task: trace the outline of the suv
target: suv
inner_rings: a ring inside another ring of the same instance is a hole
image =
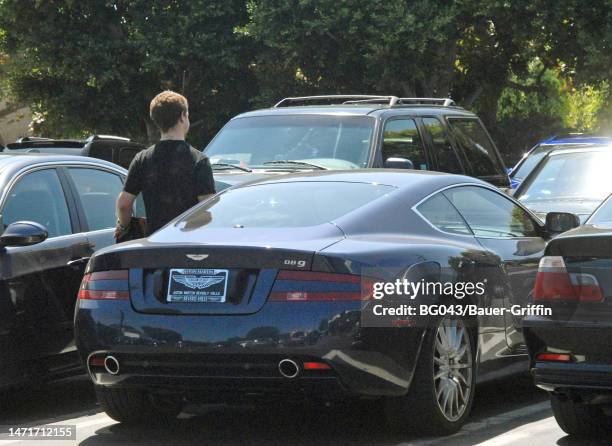
[[[402,98],[394,96],[335,95],[285,98],[271,108],[244,113],[233,118],[223,127],[204,150],[211,161],[219,190],[237,183],[271,174],[308,170],[373,168],[380,167],[437,171],[469,175],[480,178],[500,187],[509,187],[509,181],[501,156],[479,118],[474,114],[458,106],[449,98]]]
[[[25,137],[7,145],[2,152],[7,153],[22,152],[51,154],[74,155],[84,156],[101,159],[112,162],[127,169],[132,160],[138,152],[146,148],[144,145],[134,142],[127,138],[105,135],[93,135],[84,140],[65,140],[35,137]]]

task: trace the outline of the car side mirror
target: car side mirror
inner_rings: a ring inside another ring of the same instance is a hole
[[[408,159],[404,158],[396,157],[390,157],[385,160],[384,165],[385,168],[406,169],[414,169],[414,165],[412,161]]]
[[[546,229],[549,234],[558,234],[567,231],[576,227],[580,226],[581,223],[579,218],[576,214],[561,212],[551,212],[546,215],[546,221],[545,223]]]
[[[48,232],[45,226],[35,222],[27,221],[20,221],[9,224],[0,237],[0,246],[28,246],[43,242],[48,236]]]

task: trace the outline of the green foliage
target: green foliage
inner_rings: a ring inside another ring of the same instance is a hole
[[[209,136],[233,114],[246,108],[253,80],[248,68],[252,47],[249,40],[234,32],[235,26],[246,23],[248,17],[244,2],[237,0],[192,0],[188,2],[155,0],[73,1],[4,0],[0,5],[0,28],[6,33],[1,50],[12,55],[5,69],[12,95],[30,106],[40,120],[39,132],[46,135],[77,136],[92,133],[115,133],[141,139],[155,139],[157,133],[148,119],[148,105],[154,95],[164,89],[172,89],[183,93],[190,99],[190,114],[193,125],[192,138],[201,141]]]
[[[600,128],[608,97],[608,81],[603,81],[592,84],[583,84],[575,86],[571,77],[563,76],[563,68],[547,69],[538,58],[529,63],[527,76],[520,78],[512,73],[510,77],[511,86],[505,88],[499,96],[497,118],[497,135],[499,140],[510,143],[501,145],[506,159],[510,165],[518,159],[523,151],[538,141],[558,133],[573,132],[597,132]]]
[[[363,93],[451,97],[480,115],[502,150],[512,158],[544,136],[569,128],[588,130],[612,123],[607,81],[612,71],[612,0],[457,0],[95,0],[0,0],[0,56],[4,61],[0,77],[6,81],[6,90],[16,99],[31,106],[40,122],[38,131],[42,134],[68,136],[94,132],[123,134],[141,139],[155,139],[147,114],[150,98],[165,87],[183,92],[190,99],[193,128],[190,137],[199,148],[231,115],[248,108],[267,106],[284,96],[323,93]]]

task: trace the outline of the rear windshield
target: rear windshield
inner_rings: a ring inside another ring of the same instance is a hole
[[[257,185],[232,189],[220,194],[179,221],[176,225],[185,229],[194,229],[205,226],[214,228],[249,227],[269,228],[314,226],[332,221],[383,196],[395,189],[391,186],[365,183],[333,182],[289,182]]]

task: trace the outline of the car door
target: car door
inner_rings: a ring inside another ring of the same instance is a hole
[[[446,119],[449,131],[456,144],[457,153],[463,156],[462,160],[464,164],[466,173],[471,176],[479,178],[499,187],[509,187],[509,179],[499,153],[488,133],[478,118],[472,117],[452,117],[448,116]]]
[[[432,158],[435,158],[435,169],[431,169],[436,171],[460,174],[464,174],[464,169],[458,155],[453,147],[443,124],[437,117],[423,117],[421,120],[422,126],[424,130],[423,134],[425,139],[431,148]]]
[[[411,161],[415,170],[430,170],[432,163],[430,155],[427,151],[422,137],[420,133],[415,119],[408,116],[396,116],[386,120],[384,124],[382,135],[381,150],[383,165],[386,160],[390,158],[403,158]]]
[[[116,226],[116,200],[123,187],[124,175],[118,171],[84,165],[80,166],[76,165],[64,168],[73,188],[75,197],[78,207],[81,224],[89,243],[88,258],[95,251],[115,243],[114,236],[114,230]]]
[[[530,303],[539,261],[543,255],[547,237],[540,223],[525,209],[502,193],[484,186],[467,185],[449,189],[443,192],[464,218],[480,244],[484,247],[500,256],[509,286],[505,292],[507,296],[505,300],[506,311],[505,316],[507,345],[511,350],[519,352],[525,347],[521,326],[523,317],[508,310],[525,308]],[[493,286],[504,286],[500,283]]]
[[[6,247],[0,251],[2,262],[2,271],[0,280],[4,311],[3,317],[10,321],[11,350],[8,354],[8,361],[28,362],[45,369],[65,366],[67,361],[77,361],[73,337],[73,321],[75,297],[80,283],[82,272],[72,266],[71,262],[84,256],[88,249],[87,237],[80,233],[73,199],[65,180],[57,168],[49,166],[36,166],[22,173],[11,183],[1,205],[2,221],[5,226],[18,221],[33,221],[44,225],[48,232],[48,238],[39,244],[23,247]]]

